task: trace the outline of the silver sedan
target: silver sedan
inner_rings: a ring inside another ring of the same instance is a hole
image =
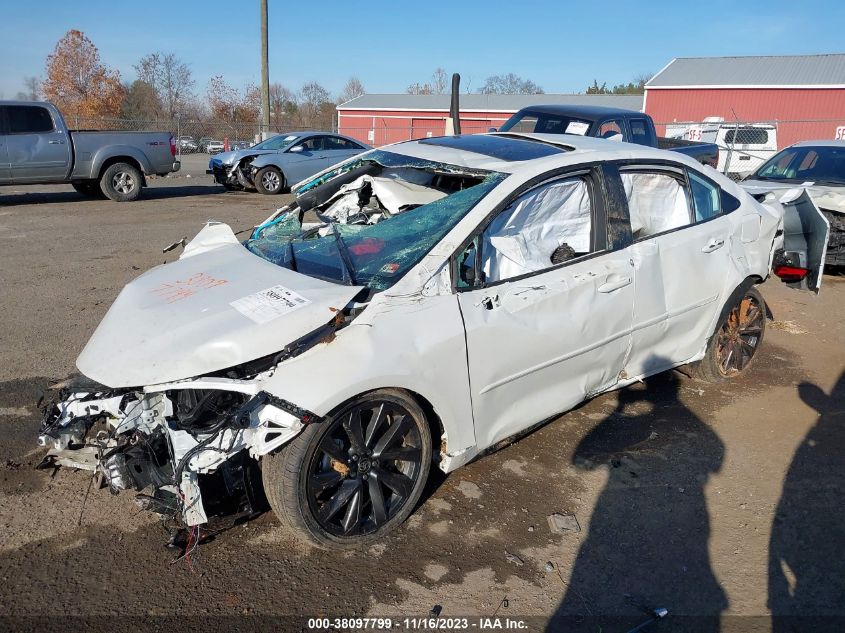
[[[272,137],[250,148],[221,153],[210,160],[207,173],[212,174],[216,181],[228,189],[256,190],[260,193],[270,195],[278,194],[297,182],[348,158],[372,148],[348,137],[332,133],[306,131],[281,134]]]

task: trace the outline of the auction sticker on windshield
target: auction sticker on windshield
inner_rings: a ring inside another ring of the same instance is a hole
[[[233,301],[229,304],[246,317],[257,323],[262,324],[284,315],[311,302],[297,293],[281,285],[277,285]]]

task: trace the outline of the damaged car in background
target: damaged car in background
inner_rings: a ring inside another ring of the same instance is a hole
[[[206,173],[213,175],[215,181],[230,190],[248,190],[270,195],[279,194],[295,183],[322,171],[328,167],[370,149],[356,140],[342,135],[319,132],[293,132],[274,136],[252,147],[221,153],[211,159]]]
[[[746,372],[760,348],[765,327],[765,304],[756,287],[774,270],[796,287],[819,291],[827,224],[804,191],[764,206],[728,179],[680,154],[593,138],[503,133],[412,140],[361,154],[298,185],[293,202],[274,213],[241,244],[229,226],[211,221],[185,248],[179,259],[146,272],[124,288],[76,361],[84,378],[63,388],[46,410],[39,444],[48,448],[44,463],[91,470],[112,491],[135,491],[140,505],[196,529],[218,513],[248,505],[256,473],[278,518],[320,545],[346,547],[374,541],[401,524],[416,507],[432,465],[448,473],[590,397],[689,362],[700,377],[717,382]],[[786,251],[803,254],[804,270],[781,263]],[[784,219],[793,216],[801,231],[784,232]]]
[[[828,241],[825,261],[827,266],[845,266],[845,140],[801,141],[781,151],[739,184],[759,200],[764,201],[768,195],[772,199],[797,186],[806,190],[830,224],[830,236]]]

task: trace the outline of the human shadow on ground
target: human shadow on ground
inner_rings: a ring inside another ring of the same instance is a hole
[[[649,619],[657,608],[668,608],[669,616],[645,627],[649,630],[719,631],[719,617],[729,603],[712,570],[708,548],[710,525],[704,489],[710,475],[720,470],[725,448],[718,436],[679,400],[680,378],[675,372],[667,372],[648,379],[644,385],[635,385],[619,392],[617,408],[597,425],[579,442],[571,458],[577,468],[589,471],[606,468],[608,478],[589,519],[588,533],[580,548],[564,596],[546,631],[584,631],[625,632]]]
[[[772,614],[772,632],[777,633],[804,631],[845,631],[845,475],[845,371],[828,395],[817,385],[806,382],[799,384],[798,391],[802,401],[819,414],[818,420],[806,435],[797,449],[784,481],[781,497],[774,516],[769,547],[769,572],[768,605]]]

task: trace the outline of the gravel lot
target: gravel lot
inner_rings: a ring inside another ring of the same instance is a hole
[[[175,614],[205,630],[243,624],[242,620],[191,620],[211,615],[241,618],[298,614],[425,616],[438,604],[444,616],[468,615],[529,616],[533,631],[571,615],[566,630],[625,631],[646,618],[635,604],[668,608],[670,616],[650,630],[794,630],[769,618],[770,612],[845,616],[845,468],[845,377],[844,276],[827,275],[819,298],[793,292],[772,281],[762,287],[773,314],[756,367],[749,375],[720,387],[703,385],[675,371],[623,391],[598,397],[512,445],[446,477],[435,477],[418,512],[394,536],[364,551],[339,554],[310,548],[287,533],[270,513],[222,533],[200,548],[191,568],[163,546],[167,538],[153,515],[139,514],[130,496],[92,490],[82,510],[88,482],[85,473],[34,471],[42,453],[34,447],[39,420],[34,406],[43,387],[72,373],[75,358],[123,284],[174,254],[162,255],[161,247],[195,233],[208,218],[229,222],[237,230],[258,223],[287,198],[224,192],[203,175],[207,156],[189,156],[179,177],[154,180],[138,203],[85,200],[66,186],[0,188],[0,284],[3,310],[0,339],[0,617],[8,629],[23,616],[61,628],[68,621],[51,619],[60,614],[101,618],[113,630],[133,628],[135,619]],[[546,517],[554,512],[576,516],[581,532],[551,533]],[[843,619],[816,622],[808,631],[845,623]],[[290,620],[270,620],[278,631],[294,626]],[[600,623],[597,616],[627,617]]]

